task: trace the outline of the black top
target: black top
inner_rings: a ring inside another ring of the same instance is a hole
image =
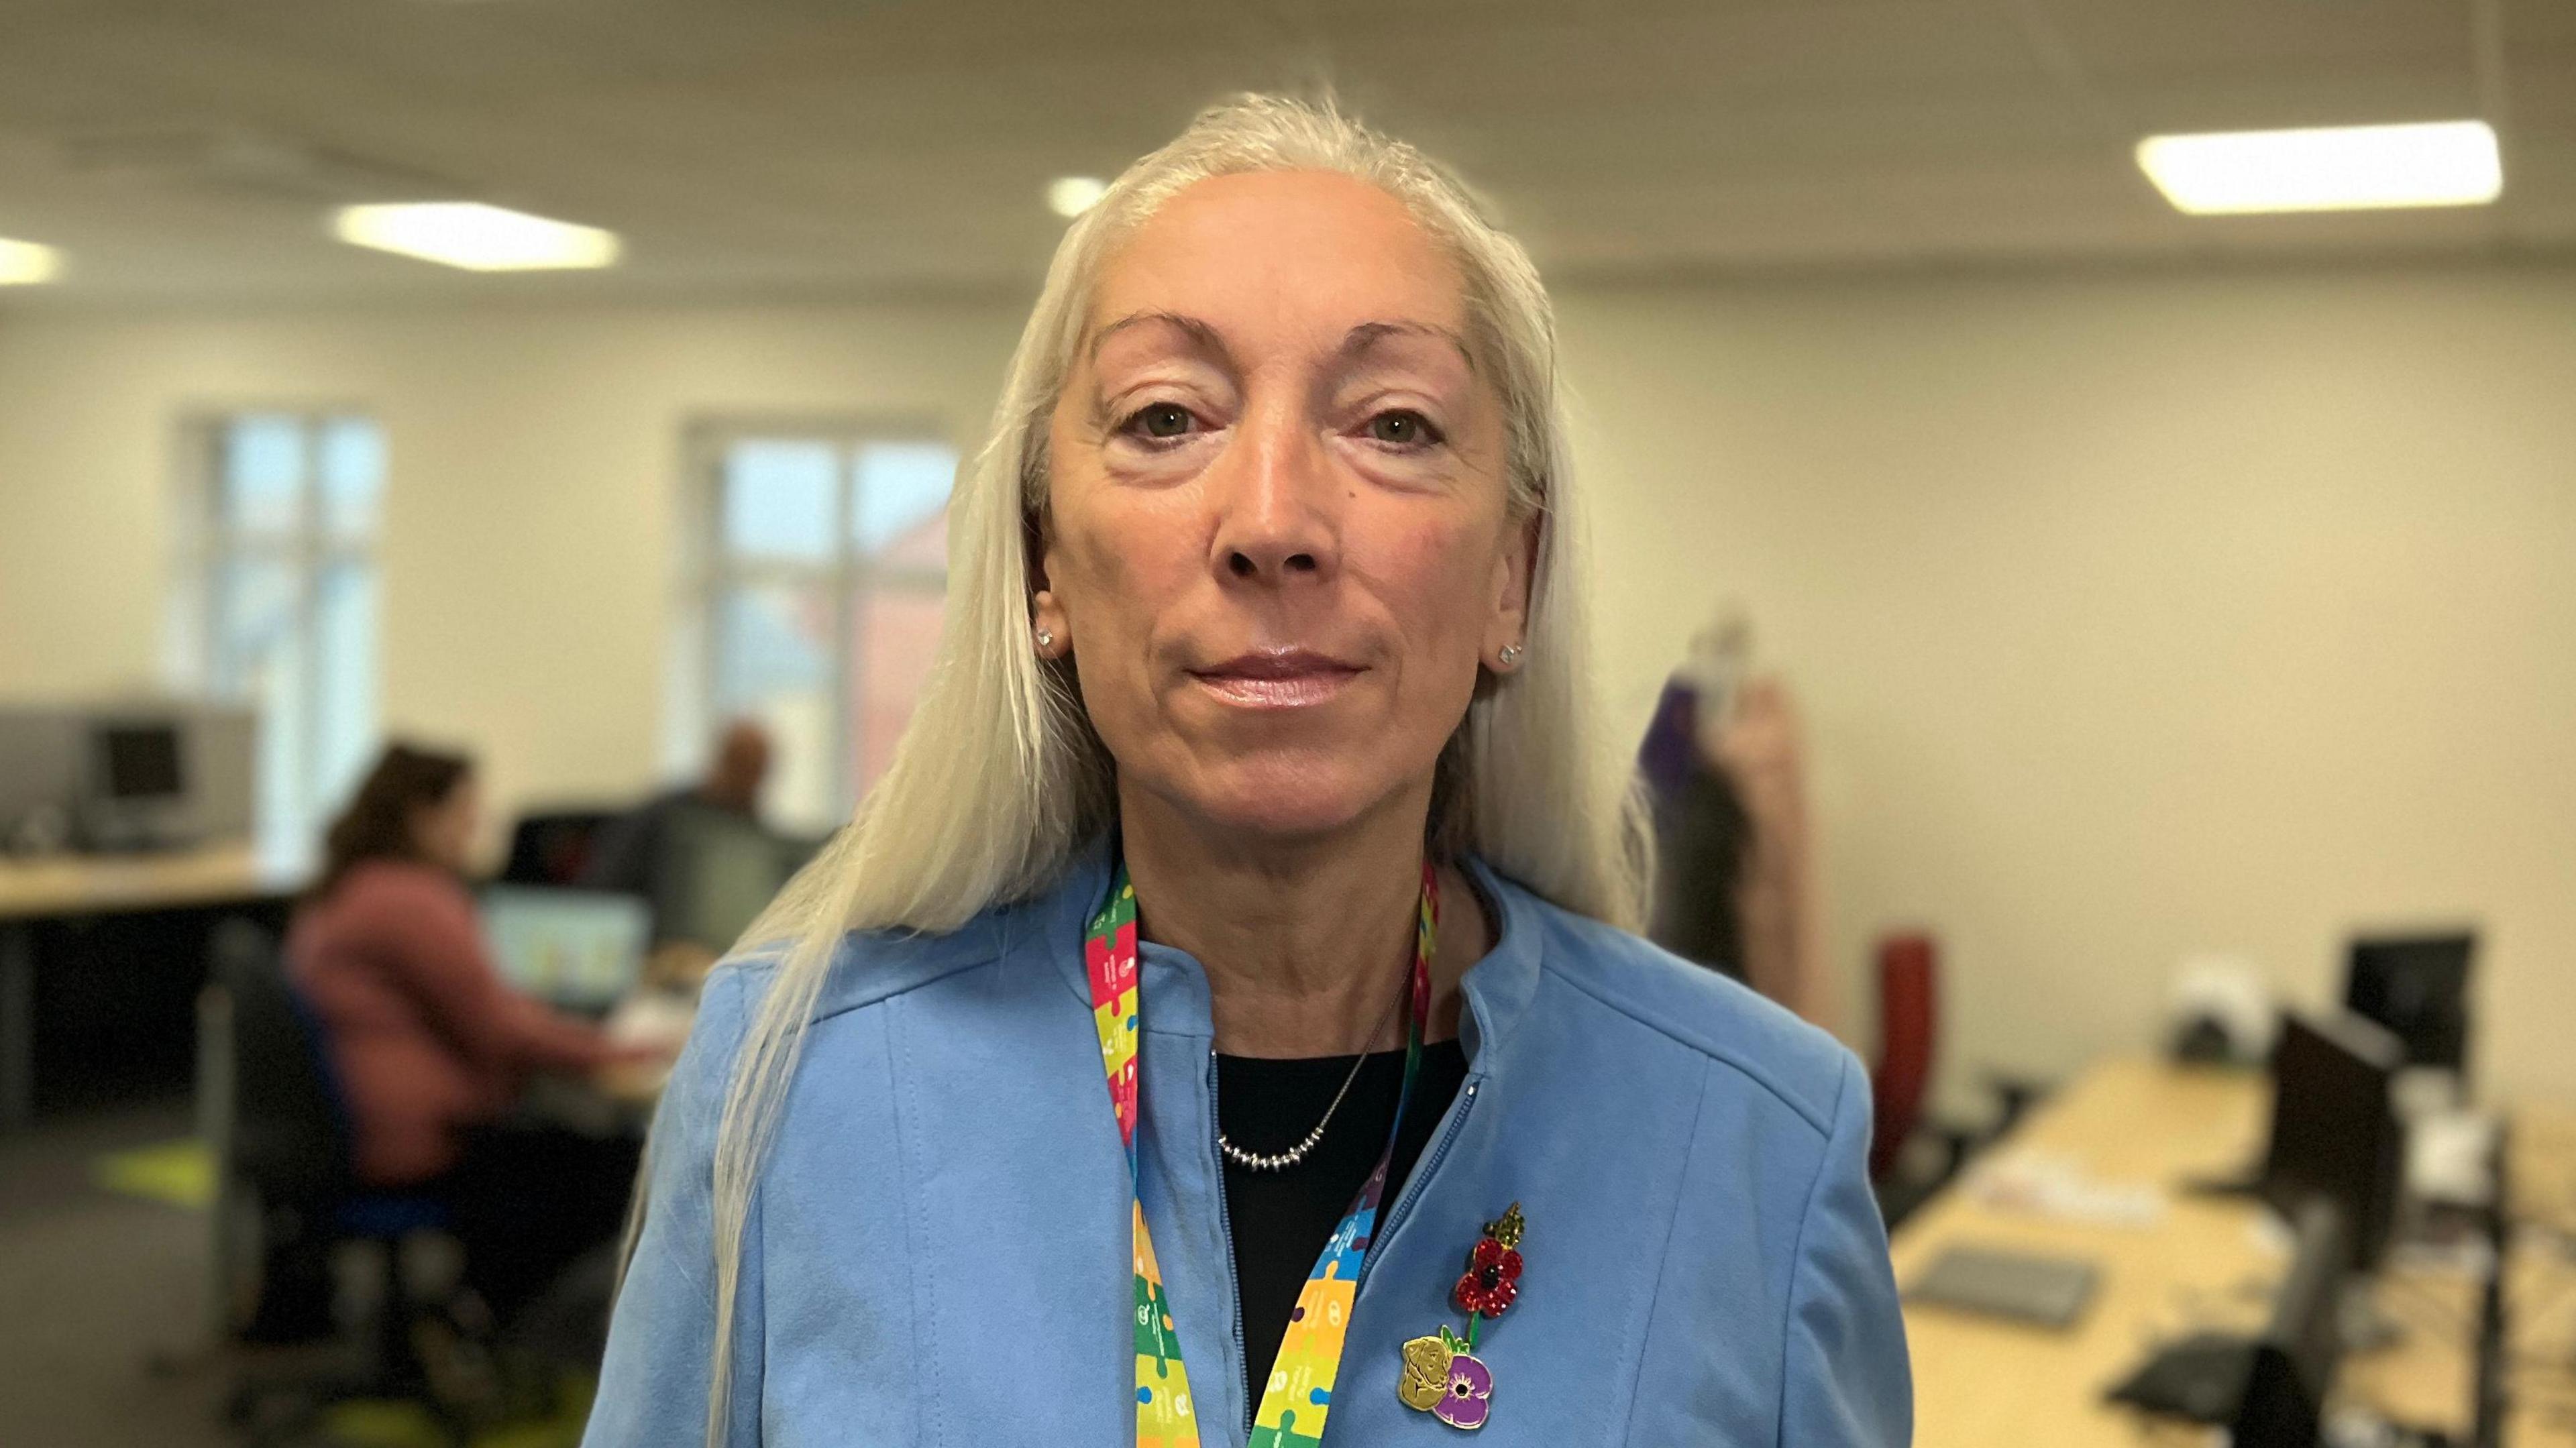
[[[1650,938],[1671,951],[1740,980],[1746,980],[1738,890],[1746,876],[1755,830],[1740,792],[1724,771],[1696,757],[1689,776],[1655,793],[1653,814],[1657,866]]]
[[[1224,1184],[1244,1333],[1247,1416],[1253,1411],[1300,1294],[1326,1242],[1357,1195],[1387,1141],[1402,1083],[1404,1051],[1370,1053],[1321,1141],[1301,1164],[1272,1172],[1255,1172],[1225,1161]],[[1277,1059],[1218,1056],[1218,1114],[1227,1141],[1248,1153],[1279,1153],[1292,1147],[1316,1125],[1352,1068],[1354,1056]],[[1381,1224],[1466,1076],[1464,1047],[1455,1039],[1425,1047],[1415,1091],[1396,1141],[1380,1217]]]

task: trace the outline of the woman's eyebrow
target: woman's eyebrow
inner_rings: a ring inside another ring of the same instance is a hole
[[[1343,360],[1356,360],[1390,337],[1421,337],[1446,342],[1454,349],[1472,374],[1476,370],[1474,359],[1463,337],[1452,329],[1427,323],[1408,321],[1371,321],[1356,325],[1347,333],[1338,351]]]
[[[1203,320],[1183,314],[1164,311],[1147,311],[1125,316],[1100,328],[1092,337],[1089,348],[1089,359],[1096,365],[1101,349],[1111,337],[1122,331],[1145,325],[1159,324],[1171,327],[1183,333],[1197,350],[1211,355],[1231,371],[1233,363],[1222,339],[1214,327]]]

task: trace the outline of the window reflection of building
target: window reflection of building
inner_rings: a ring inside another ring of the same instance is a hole
[[[703,522],[677,654],[689,686],[680,691],[673,739],[675,763],[689,762],[718,723],[737,716],[757,719],[769,730],[776,750],[765,808],[780,827],[817,832],[838,823],[886,766],[928,672],[938,636],[945,571],[946,509],[958,462],[956,451],[922,431],[829,425],[800,427],[708,427],[695,433],[692,450]]]

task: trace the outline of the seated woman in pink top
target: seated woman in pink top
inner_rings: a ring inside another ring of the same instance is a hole
[[[453,1229],[466,1246],[468,1282],[504,1320],[581,1252],[615,1239],[633,1181],[641,1144],[509,1119],[529,1076],[540,1071],[588,1072],[630,1057],[599,1031],[511,988],[492,966],[465,876],[480,804],[470,760],[396,743],[388,749],[328,833],[320,880],[297,911],[286,946],[290,973],[322,1025],[351,1128],[354,1171],[367,1188],[426,1192],[447,1200]]]

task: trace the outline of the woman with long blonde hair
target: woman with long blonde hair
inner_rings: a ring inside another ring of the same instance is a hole
[[[1514,1444],[1903,1443],[1910,1397],[1900,1316],[1864,1168],[1869,1092],[1847,1052],[1749,993],[1637,940],[1639,858],[1619,759],[1590,736],[1575,483],[1566,455],[1550,304],[1527,257],[1441,167],[1323,106],[1251,95],[1215,108],[1128,171],[1067,232],[1010,366],[990,438],[959,488],[943,656],[893,765],[834,848],[798,879],[714,980],[655,1127],[649,1191],[587,1441],[593,1445],[1319,1443],[1429,1442],[1459,1430]]]

